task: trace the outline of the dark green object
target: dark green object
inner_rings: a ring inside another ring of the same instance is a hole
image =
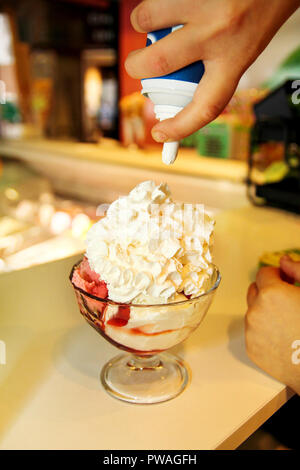
[[[6,104],[2,104],[0,108],[1,112],[1,119],[8,122],[13,123],[17,123],[21,122],[21,117],[19,109],[16,104],[9,102],[4,103]]]
[[[196,136],[197,144],[197,150],[200,155],[210,157],[215,157],[225,159],[230,157],[230,134],[231,130],[229,124],[217,122],[213,122],[198,131]]]
[[[185,137],[181,142],[181,146],[183,147],[192,148],[196,147],[197,143],[196,137],[197,135],[197,131],[189,136]]]

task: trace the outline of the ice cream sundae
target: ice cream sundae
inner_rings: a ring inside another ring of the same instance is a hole
[[[72,269],[71,279],[78,301],[81,313],[90,324],[109,341],[118,347],[141,357],[151,357],[183,341],[200,323],[209,307],[215,290],[220,280],[218,270],[212,263],[211,249],[214,221],[199,203],[195,205],[174,202],[167,184],[156,185],[153,181],[147,181],[138,185],[126,196],[122,196],[110,205],[104,217],[92,226],[87,235],[85,258]]]

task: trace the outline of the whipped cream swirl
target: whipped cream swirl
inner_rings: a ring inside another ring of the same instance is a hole
[[[120,197],[109,206],[106,216],[93,225],[89,231],[86,240],[87,250],[86,254],[91,268],[96,272],[107,285],[109,298],[115,302],[139,304],[161,304],[182,300],[182,293],[193,298],[204,292],[212,271],[211,247],[214,222],[204,210],[204,206],[173,202],[169,188],[166,184],[157,185],[152,181],[146,181],[135,187],[128,196]]]

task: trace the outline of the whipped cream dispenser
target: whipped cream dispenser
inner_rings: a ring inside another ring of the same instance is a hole
[[[202,61],[198,61],[170,74],[160,77],[145,79],[141,79],[142,87],[142,94],[151,99],[154,104],[154,111],[157,119],[161,121],[173,117],[184,108],[187,104],[191,102],[196,89],[204,73],[204,65]],[[173,164],[177,156],[179,145],[178,141],[165,143],[163,146],[162,159],[165,164]],[[150,45],[175,31],[184,25],[179,25],[171,28],[167,28],[148,33],[146,47]]]

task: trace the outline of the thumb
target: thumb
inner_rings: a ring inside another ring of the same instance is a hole
[[[280,267],[281,269],[287,276],[295,281],[300,282],[300,261],[298,262],[294,261],[287,255],[284,256],[280,258]]]
[[[239,79],[239,75],[236,71],[228,70],[228,66],[219,62],[211,62],[205,61],[205,72],[196,90],[193,100],[174,118],[165,120],[156,124],[152,131],[153,139],[159,142],[177,141],[193,133],[215,119],[223,110],[231,98],[238,84]]]

